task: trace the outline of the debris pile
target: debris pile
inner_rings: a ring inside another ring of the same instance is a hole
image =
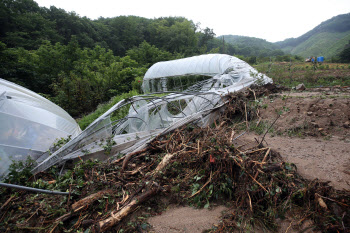
[[[252,89],[236,94],[230,94],[228,103],[219,120],[205,128],[198,128],[194,122],[162,136],[154,138],[145,149],[125,156],[120,156],[113,161],[106,163],[88,160],[77,163],[62,176],[58,176],[59,168],[54,166],[26,183],[36,187],[64,190],[69,191],[70,196],[58,196],[28,193],[21,191],[14,194],[9,190],[1,189],[0,206],[0,231],[37,232],[72,232],[89,230],[88,232],[114,231],[135,232],[150,229],[139,217],[133,223],[132,216],[137,215],[151,216],[159,213],[162,205],[162,198],[168,199],[170,203],[208,208],[214,203],[224,203],[232,208],[219,225],[211,230],[219,232],[231,232],[235,229],[244,231],[246,226],[261,227],[272,231],[277,229],[275,219],[291,214],[298,217],[296,227],[308,218],[314,221],[314,230],[338,232],[349,230],[350,222],[350,191],[336,191],[326,183],[305,180],[298,174],[295,165],[283,162],[279,155],[260,141],[255,146],[248,148],[243,144],[238,146],[235,142],[242,133],[238,131],[240,125],[245,125],[249,120],[258,117],[258,109],[250,106],[249,101],[260,95],[272,91],[265,88]]]

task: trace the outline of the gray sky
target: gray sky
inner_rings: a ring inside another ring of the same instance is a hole
[[[287,38],[297,37],[312,29],[322,22],[339,14],[350,13],[350,0],[244,0],[223,0],[219,1],[177,0],[170,1],[164,0],[100,0],[96,1],[86,0],[34,0],[41,6],[49,7],[52,5],[64,9],[69,12],[73,11],[81,16],[85,16],[91,19],[96,19],[100,17],[114,17],[122,15],[132,15],[150,18],[154,18],[170,16],[182,16],[196,23],[200,23],[201,28],[209,27],[213,29],[217,36],[230,34],[235,35],[240,35],[261,38],[271,42],[281,41]]]

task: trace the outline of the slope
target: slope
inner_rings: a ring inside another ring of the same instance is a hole
[[[339,15],[321,23],[321,24],[316,27],[308,32],[297,38],[290,38],[283,41],[277,42],[274,44],[279,46],[285,53],[289,53],[306,57],[309,56],[324,56],[328,58],[335,56],[343,49],[350,39],[350,13],[347,14]]]
[[[221,40],[223,36],[225,41],[225,42],[233,46],[236,54],[247,56],[268,56],[283,55],[283,52],[281,51],[279,46],[273,43],[267,41],[263,39],[252,37],[243,36],[235,35],[225,35],[217,37],[217,38]]]

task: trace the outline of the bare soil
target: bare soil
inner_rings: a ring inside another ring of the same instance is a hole
[[[220,221],[222,215],[229,211],[233,211],[224,206],[217,206],[209,210],[207,209],[196,209],[189,207],[175,206],[171,206],[161,215],[149,218],[147,222],[151,225],[151,229],[147,232],[156,233],[199,233],[209,231],[213,226],[217,226]],[[292,233],[303,232],[308,233],[315,232],[309,229],[313,224],[311,220],[305,220],[299,227],[297,221],[290,216],[287,216],[287,218],[283,220],[281,219],[276,219],[276,221],[279,226],[278,233],[285,233],[287,232]],[[259,227],[249,232],[263,233],[267,232]]]
[[[281,115],[273,126],[273,133],[269,133],[266,138],[267,145],[278,151],[285,160],[296,164],[301,175],[308,179],[319,179],[323,181],[330,181],[332,186],[339,189],[350,189],[350,93],[349,88],[321,88],[291,93],[285,92],[271,99],[267,99],[263,102],[269,106],[261,111],[262,120],[270,124],[277,116],[276,111],[280,111]],[[253,133],[248,133],[244,138],[255,141],[253,138],[258,136]]]
[[[274,126],[277,135],[282,135],[305,137],[312,136],[310,137],[317,138],[322,137],[328,139],[332,137],[347,141],[350,141],[350,92],[349,88],[342,88],[323,88],[313,89],[302,92],[286,92],[276,95],[270,95],[269,98],[263,101],[265,109],[261,109],[261,116],[263,120],[271,122],[277,117],[277,113],[282,114]]]
[[[293,163],[297,166],[299,174],[301,174],[304,178],[312,180],[314,179],[318,179],[322,181],[329,181],[332,186],[338,189],[350,189],[350,143],[334,138],[327,140],[315,138],[297,138],[276,136],[272,137],[268,135],[265,143],[268,146],[279,152],[283,159],[287,162]],[[242,139],[254,143],[256,143],[254,138],[258,138],[256,134],[250,133],[243,136]]]
[[[221,215],[223,211],[227,210],[227,208],[223,206],[218,206],[210,210],[206,209],[196,209],[189,207],[172,207],[167,210],[164,214],[150,218],[148,221],[153,227],[152,231],[159,233],[176,232],[184,232],[199,233],[211,228],[213,225],[218,223]]]

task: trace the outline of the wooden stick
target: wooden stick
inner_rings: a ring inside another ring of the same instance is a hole
[[[292,221],[289,226],[286,230],[285,233],[287,233],[292,225],[293,221]]]
[[[262,164],[265,163],[266,157],[267,159],[267,156],[270,152],[271,148],[268,148],[267,152],[266,152],[264,157],[261,163],[260,167],[262,167]],[[256,179],[259,173],[259,171],[257,171],[254,177]],[[266,149],[265,147],[264,149]]]
[[[118,163],[126,157],[124,156],[120,157],[122,158],[116,159],[115,160],[111,162],[111,164],[115,164]]]
[[[231,143],[235,134],[235,131],[233,129],[232,131],[229,142]]]
[[[73,204],[72,203],[72,208],[75,213],[84,207],[90,204],[96,200],[100,199],[103,195],[110,193],[112,193],[112,190],[104,190],[90,195],[78,201]]]
[[[153,175],[157,173],[166,167],[169,163],[172,158],[176,155],[178,154],[176,153],[172,154],[167,154],[163,157],[162,161],[158,164],[157,168],[152,172],[152,176]]]
[[[244,172],[249,175],[253,180],[254,181],[265,191],[268,192],[268,190],[265,190],[267,189],[252,176],[247,172]],[[232,156],[229,157],[233,158],[237,165],[239,165],[243,170],[243,168],[240,163],[238,163],[236,159]]]
[[[210,174],[210,178],[209,179],[202,187],[202,188],[195,193],[193,194],[189,197],[188,198],[188,199],[191,198],[199,193],[211,182],[212,176],[212,171]]]
[[[198,150],[197,154],[200,155],[200,150],[201,152],[200,145],[200,140],[198,138],[198,144],[197,142],[198,146]]]
[[[258,127],[260,123],[262,118],[260,116],[259,119],[256,125],[256,127]]]
[[[244,104],[245,110],[246,126],[248,128],[246,129],[248,132],[249,128],[248,122],[247,115],[246,103]]]
[[[251,212],[253,212],[252,203],[251,198],[249,194],[249,192],[247,192],[248,198],[249,196],[249,201]]]
[[[114,225],[118,223],[125,217],[136,209],[136,207],[145,201],[154,196],[155,193],[159,190],[157,186],[153,186],[153,187],[133,199],[129,204],[124,207],[119,211],[115,213],[111,212],[111,216],[108,218],[99,222],[97,225],[97,229],[99,232],[103,232],[107,230],[113,226]]]
[[[147,151],[148,149],[147,147],[143,149],[132,153],[130,153],[126,155],[125,154],[124,160],[123,162],[121,171],[123,172],[127,165],[130,159],[135,155],[137,155]]]
[[[265,162],[267,157],[269,154],[271,150],[271,148],[268,148],[268,150],[265,155],[262,161],[263,164]]]
[[[12,195],[1,207],[0,210],[1,210],[16,196]]]
[[[253,151],[247,152],[242,152],[245,154],[249,154],[253,153],[264,150],[268,149],[270,148],[260,148],[262,149],[258,149]]]

